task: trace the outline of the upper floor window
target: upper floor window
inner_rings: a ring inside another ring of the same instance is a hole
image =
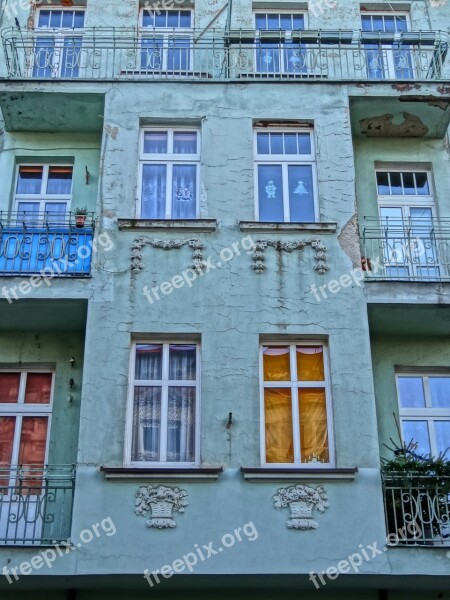
[[[143,10],[141,14],[142,22],[140,61],[140,68],[147,71],[168,71],[180,74],[191,70],[193,46],[192,41],[193,11],[188,10]]]
[[[129,447],[127,451],[127,462],[133,464],[154,463],[172,464],[176,466],[197,464],[199,456],[198,448],[199,392],[199,345],[190,343],[175,343],[138,343],[134,345],[132,361],[132,387],[130,397],[129,424]]]
[[[75,9],[40,9],[37,13],[36,37],[32,63],[32,77],[43,78],[62,77],[66,78],[79,77],[80,63],[83,37],[81,32],[84,27],[85,13],[84,7]]]
[[[260,73],[276,74],[283,73],[299,73],[306,72],[307,68],[304,49],[300,47],[298,43],[293,41],[291,35],[293,31],[305,29],[306,23],[306,13],[297,12],[293,13],[287,12],[272,13],[262,12],[255,12],[255,29],[259,31],[259,43],[256,49],[256,70]]]
[[[305,129],[291,130],[261,128],[255,130],[255,149],[257,204],[257,217],[259,221],[276,222],[315,222],[318,216],[315,168],[315,159],[314,142],[312,132]]]
[[[412,440],[417,446],[415,452],[420,455],[426,455],[430,454],[435,457],[444,452],[450,447],[450,375],[446,373],[430,373],[425,374],[415,373],[397,373],[397,387],[403,440],[407,445]]]
[[[142,130],[141,143],[140,180],[141,184],[140,197],[140,217],[151,219],[193,219],[199,216],[199,176],[200,154],[200,133],[197,129],[185,128],[155,129]]]
[[[15,192],[15,210],[18,214],[18,220],[36,224],[44,219],[48,222],[64,222],[65,217],[71,201],[73,169],[72,165],[19,165],[17,171],[17,178]]]
[[[311,342],[287,344],[269,344],[261,347],[261,421],[263,425],[261,437],[262,443],[261,451],[263,464],[293,465],[298,464],[315,466],[319,463],[329,465],[334,462],[331,438],[331,425],[329,379],[325,344]]]
[[[407,32],[409,28],[409,15],[405,13],[391,13],[368,13],[361,16],[362,39],[366,52],[366,58],[368,77],[374,79],[410,79],[414,77],[414,50],[410,45],[402,43],[401,34]]]

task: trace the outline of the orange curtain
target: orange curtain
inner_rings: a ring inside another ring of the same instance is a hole
[[[326,405],[325,390],[318,388],[299,389],[299,411],[301,443],[301,452],[302,462],[309,462],[315,458],[325,463],[329,463],[329,449]]]
[[[266,462],[271,463],[292,463],[294,459],[292,415],[291,389],[265,388],[265,428],[266,450]]]
[[[18,399],[20,380],[20,373],[0,373],[0,403],[17,403]]]
[[[28,466],[43,466],[45,461],[48,419],[47,417],[24,417],[22,421],[22,428],[20,442],[18,464]],[[42,481],[41,477],[43,473],[39,470],[34,469],[29,479],[25,479],[20,482],[24,489],[20,493],[28,493],[35,494],[40,492]]]
[[[290,381],[290,352],[289,347],[265,347],[263,351],[264,381]]]
[[[298,381],[325,381],[324,373],[323,350],[322,346],[298,346],[296,349]]]
[[[11,462],[15,428],[16,417],[0,417],[0,469],[9,469]],[[0,478],[0,485],[1,487],[9,485],[9,472],[7,476]],[[0,493],[6,493],[6,490],[0,489]]]
[[[52,373],[29,373],[27,376],[25,395],[25,404],[50,404],[50,397],[52,377]]]

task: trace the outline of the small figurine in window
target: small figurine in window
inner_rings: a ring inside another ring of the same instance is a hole
[[[272,180],[270,180],[267,185],[266,184],[265,190],[267,194],[268,199],[274,198],[275,200],[277,188]]]

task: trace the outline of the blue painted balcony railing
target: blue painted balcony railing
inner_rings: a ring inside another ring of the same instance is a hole
[[[81,219],[71,212],[63,217],[48,214],[24,213],[12,213],[5,218],[0,212],[0,276],[41,275],[48,275],[52,277],[85,277],[90,276],[95,221],[93,213],[88,213],[85,217],[85,222],[81,223]]]
[[[70,538],[71,530],[73,502],[75,483],[75,467],[71,465],[15,465],[13,466],[0,466],[0,545],[28,546],[33,545],[50,545],[66,541]]]
[[[227,30],[216,28],[194,30],[106,27],[80,29],[26,29],[10,28],[2,30],[2,37],[7,75],[11,79],[162,80],[166,79],[264,81],[298,79],[307,80],[323,79],[333,81],[395,81],[414,80],[439,81],[446,78],[448,67],[448,35],[446,31],[372,32],[345,30]]]

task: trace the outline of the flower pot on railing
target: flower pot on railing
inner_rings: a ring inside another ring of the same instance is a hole
[[[87,216],[87,208],[80,208],[75,210],[75,224],[77,228],[83,228],[85,224]]]

